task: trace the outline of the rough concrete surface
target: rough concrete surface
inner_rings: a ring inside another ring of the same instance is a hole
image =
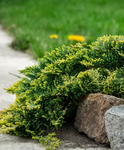
[[[12,39],[7,33],[3,31],[2,27],[0,25],[0,110],[4,109],[2,108],[7,108],[10,103],[14,103],[15,97],[14,95],[8,94],[7,94],[3,88],[7,88],[11,86],[12,84],[18,80],[18,78],[9,74],[9,73],[13,73],[14,74],[19,75],[18,70],[23,69],[27,66],[31,66],[37,62],[31,58],[28,54],[16,51],[12,49],[8,46],[12,41]],[[26,150],[30,149],[31,150],[45,150],[45,148],[41,145],[40,145],[38,141],[30,139],[26,139],[21,137],[8,135],[6,134],[0,134],[0,150]],[[86,149],[84,144],[84,148],[78,148],[80,147],[74,148],[68,148],[65,146],[60,146],[59,150],[110,150],[110,148],[97,147],[93,148],[89,145],[88,149],[87,147]]]

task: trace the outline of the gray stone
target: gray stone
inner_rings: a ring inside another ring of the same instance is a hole
[[[105,129],[105,112],[109,109],[114,106],[118,106],[119,105],[124,104],[124,99],[118,98],[114,96],[113,96],[97,93],[93,94],[89,94],[84,97],[85,96],[80,97],[79,101],[79,105],[77,110],[77,114],[75,119],[75,123],[74,124],[76,128],[79,132],[83,132],[90,138],[95,140],[96,142],[101,143],[109,144],[109,142]]]
[[[113,150],[124,150],[124,105],[118,105],[120,106],[115,106],[110,108],[110,109],[106,111],[105,116],[105,126],[109,141],[110,141],[110,145],[112,149]]]

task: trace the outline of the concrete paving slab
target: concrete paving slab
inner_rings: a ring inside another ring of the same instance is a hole
[[[10,94],[7,94],[3,88],[7,88],[11,86],[12,84],[18,80],[18,78],[9,74],[9,73],[13,73],[14,74],[19,75],[18,70],[24,69],[27,66],[31,66],[38,62],[34,61],[28,54],[16,51],[12,49],[8,46],[12,41],[13,39],[7,33],[3,31],[1,25],[0,28],[0,110],[2,110],[4,108],[8,108],[8,105],[15,102],[15,96]],[[9,135],[7,134],[0,134],[0,150],[41,150],[45,150],[45,148],[41,145],[40,145],[38,141],[30,139],[26,139],[21,137]],[[99,146],[95,147],[91,147],[94,145],[87,145],[82,146],[85,148],[78,148],[80,147],[74,148],[67,148],[69,143],[73,145],[73,143],[70,143],[66,142],[62,144],[58,150],[112,150],[109,148],[104,148]]]
[[[0,150],[45,150],[45,148],[41,145],[40,145],[38,141],[29,139],[26,139],[21,137],[4,134],[0,134]],[[74,148],[66,148],[68,147],[61,145],[63,146],[59,146],[61,147],[57,149],[60,150],[111,150],[108,148],[100,148],[102,147],[92,148],[93,147],[89,148],[85,148],[85,146],[84,144],[84,148],[78,148],[80,147]]]
[[[14,102],[15,98],[15,96],[7,93],[6,92],[3,88],[7,88],[11,86],[12,84],[18,80],[18,78],[14,76],[9,74],[9,73],[13,73],[14,74],[19,75],[18,69],[19,70],[23,69],[27,66],[31,66],[35,64],[36,62],[36,60],[34,60],[27,54],[22,52],[16,51],[12,49],[8,46],[12,41],[13,40],[12,37],[11,37],[2,30],[2,27],[0,27],[0,110],[2,110],[4,108],[8,108],[8,105]]]

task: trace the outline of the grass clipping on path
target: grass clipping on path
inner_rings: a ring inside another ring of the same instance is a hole
[[[64,123],[69,119],[75,117],[76,111],[78,104],[78,99],[81,95],[85,95],[89,93],[95,93],[97,92],[109,94],[124,98],[124,79],[123,75],[124,69],[124,36],[104,36],[99,38],[95,42],[90,45],[77,43],[76,45],[68,46],[64,46],[58,49],[53,50],[51,53],[47,53],[44,57],[38,60],[38,64],[31,67],[27,67],[23,70],[18,71],[25,76],[15,83],[10,88],[6,89],[8,93],[16,94],[16,99],[14,105],[11,104],[8,109],[1,111],[0,118],[0,133],[7,133],[21,136],[26,137],[31,137],[40,141],[40,143],[46,146],[46,150],[53,150],[59,147],[61,142],[57,139],[52,131],[61,128]]]

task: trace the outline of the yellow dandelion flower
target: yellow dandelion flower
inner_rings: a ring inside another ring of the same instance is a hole
[[[49,36],[51,37],[49,38],[58,38],[58,35],[54,34]]]
[[[69,37],[68,35],[68,40],[74,40],[80,42],[84,42],[85,40],[86,39],[82,36],[78,35],[70,35]]]

